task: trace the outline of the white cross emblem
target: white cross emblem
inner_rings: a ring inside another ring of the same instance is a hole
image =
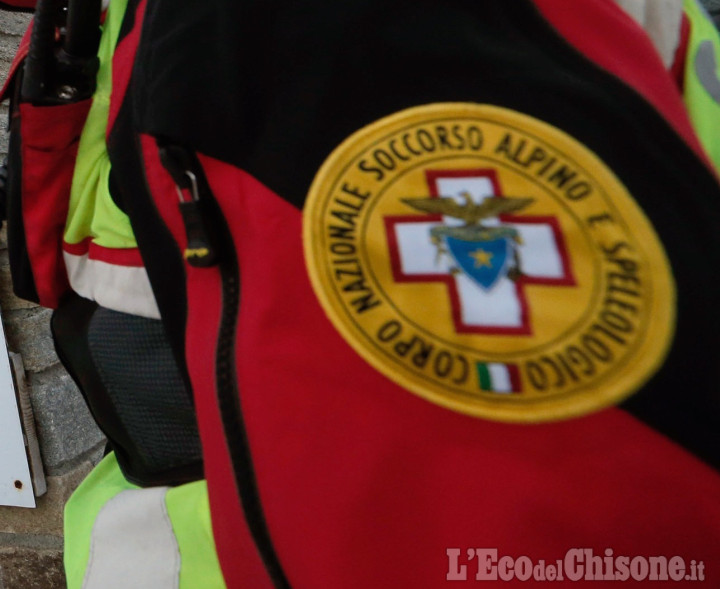
[[[525,292],[525,285],[570,286],[575,285],[568,254],[557,218],[548,216],[504,215],[483,222],[487,226],[510,226],[519,232],[522,244],[516,244],[521,264],[521,276],[514,281],[505,274],[488,290],[482,288],[465,273],[457,270],[457,265],[448,253],[438,256],[437,246],[430,241],[430,229],[440,225],[449,226],[463,224],[460,220],[438,215],[406,215],[386,218],[386,225],[395,282],[419,282],[436,281],[445,282],[448,286],[456,332],[465,333],[532,335],[531,313]],[[430,196],[451,196],[462,202],[461,193],[467,193],[478,205],[487,196],[502,196],[496,173],[492,170],[432,170],[426,172]]]

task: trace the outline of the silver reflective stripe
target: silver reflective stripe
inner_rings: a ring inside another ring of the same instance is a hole
[[[614,0],[619,5],[642,26],[652,40],[666,67],[670,67],[673,62],[675,53],[679,43],[682,18],[682,0]]]
[[[720,80],[718,80],[717,65],[714,43],[710,40],[705,40],[699,46],[696,53],[695,62],[695,73],[702,86],[713,99],[716,103],[720,104]]]
[[[141,266],[126,266],[90,259],[88,255],[75,255],[63,251],[64,260],[72,289],[82,296],[112,310],[159,320],[160,314],[149,280],[146,269]]]
[[[89,560],[82,589],[178,589],[181,560],[178,546],[168,514],[165,501],[167,487],[123,491],[114,497],[103,507],[95,521],[92,532]]]

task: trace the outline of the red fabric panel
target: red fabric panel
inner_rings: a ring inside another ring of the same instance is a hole
[[[683,14],[681,27],[680,38],[671,69],[671,74],[681,92],[684,92],[684,81],[687,55],[691,26],[686,14]]]
[[[720,475],[684,450],[620,410],[608,410],[580,419],[534,426],[509,425],[471,418],[433,405],[400,388],[370,367],[346,344],[324,315],[307,279],[302,251],[300,212],[245,173],[219,161],[201,157],[209,182],[231,227],[239,257],[242,290],[236,357],[241,399],[262,502],[272,539],[293,589],[352,588],[446,587],[447,548],[498,548],[500,554],[556,561],[572,548],[591,548],[601,556],[608,547],[617,555],[681,557],[706,561],[709,586],[720,585],[720,570],[712,566],[720,552]],[[217,304],[213,273],[188,269],[191,320],[188,343],[194,383],[203,387],[199,398],[210,488],[215,487],[214,512],[232,518],[237,509],[228,493],[221,496],[216,487],[228,485],[229,463],[218,436],[219,425],[209,387],[213,376],[202,363],[213,342],[207,335],[214,313],[197,308]],[[235,535],[218,530],[217,540],[226,554],[240,552]],[[174,199],[169,185],[164,188],[168,203]]]
[[[27,55],[29,49],[32,26],[32,21],[22,38],[15,56],[11,65],[7,76],[0,92],[0,101],[6,99],[9,86],[22,62]]]
[[[26,103],[20,105],[21,129],[22,188],[22,208],[27,249],[41,306],[56,308],[60,298],[68,289],[69,285],[62,255],[62,243],[75,161],[80,135],[91,103],[90,99],[76,103],[49,107],[36,107]]]
[[[112,74],[113,78],[112,83],[113,90],[111,95],[106,136],[110,134],[125,96],[131,75],[141,31],[145,12],[146,0],[142,0],[136,8],[134,27],[127,36],[122,39],[117,45],[113,55]]]
[[[93,237],[89,237],[84,240],[76,244],[71,244],[64,241],[62,245],[63,251],[76,256],[88,255],[88,259],[101,261],[118,266],[135,267],[143,267],[144,265],[138,248],[109,248],[101,246],[93,242]]]
[[[216,349],[217,328],[222,304],[220,279],[217,268],[199,269],[187,266],[187,287],[188,291],[187,358],[189,371],[192,381],[204,454],[204,466],[208,482],[212,519],[218,555],[228,587],[270,589],[272,585],[249,533],[238,497],[215,395],[214,361]],[[158,210],[183,251],[187,245],[174,184],[160,162],[154,140],[144,135],[141,143],[146,164],[147,180]]]
[[[608,0],[586,0],[572,3],[571,10],[566,0],[533,0],[543,15],[571,45],[588,58],[632,87],[661,114],[693,150],[697,153],[710,169],[714,170],[693,130],[678,89],[663,64],[650,39],[633,19],[613,2]]]
[[[36,0],[3,0],[0,3],[0,8],[7,9],[20,9],[30,11],[35,10]]]
[[[201,158],[212,188],[230,225],[240,260],[242,292],[236,356],[241,400],[260,493],[271,537],[293,588],[351,588],[446,587],[447,548],[497,547],[501,554],[556,561],[572,548],[591,548],[601,556],[608,547],[617,555],[682,557],[707,563],[707,586],[720,586],[719,571],[713,566],[720,551],[720,476],[684,450],[620,410],[607,410],[581,419],[535,426],[520,426],[476,420],[432,405],[403,390],[372,369],[351,350],[325,317],[307,280],[302,252],[301,213],[243,172],[210,158]],[[188,267],[188,362],[195,391],[219,555],[230,587],[269,585],[249,537],[237,498],[215,398],[213,362],[221,301],[218,272]],[[626,80],[664,115],[695,151],[702,154],[677,92],[649,42],[630,19],[608,3],[596,1],[568,4],[559,0],[536,0],[547,17],[578,48],[604,68]],[[148,166],[148,180],[162,216],[183,249],[185,240],[172,183],[160,166],[152,140],[142,139]]]

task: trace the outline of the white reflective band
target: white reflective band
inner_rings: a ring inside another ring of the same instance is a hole
[[[672,65],[674,57],[680,38],[682,15],[682,0],[617,0],[615,1],[643,27],[652,40],[667,68]]]
[[[153,488],[124,491],[112,498],[98,514],[93,527],[88,564],[82,589],[176,589],[179,585],[179,577],[181,562],[179,549],[167,511],[165,497],[168,487]]]
[[[141,266],[123,266],[92,259],[85,255],[75,255],[63,251],[65,264],[72,289],[80,295],[108,309],[154,319],[160,319],[159,310],[145,268]]]

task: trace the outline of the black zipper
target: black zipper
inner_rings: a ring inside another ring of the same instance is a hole
[[[277,589],[291,589],[272,543],[260,500],[240,399],[235,361],[235,345],[240,299],[240,283],[239,266],[230,230],[210,189],[200,163],[194,153],[179,146],[160,145],[160,156],[163,164],[175,181],[179,192],[196,190],[191,199],[196,204],[188,222],[188,217],[183,215],[186,233],[194,235],[204,247],[208,246],[213,252],[213,261],[202,260],[201,264],[193,263],[192,256],[185,255],[188,263],[199,267],[217,266],[221,276],[222,288],[222,307],[215,362],[216,380],[216,394],[226,440],[233,468],[237,490],[249,529],[269,576]],[[182,212],[182,205],[192,201],[183,199],[179,206]]]

